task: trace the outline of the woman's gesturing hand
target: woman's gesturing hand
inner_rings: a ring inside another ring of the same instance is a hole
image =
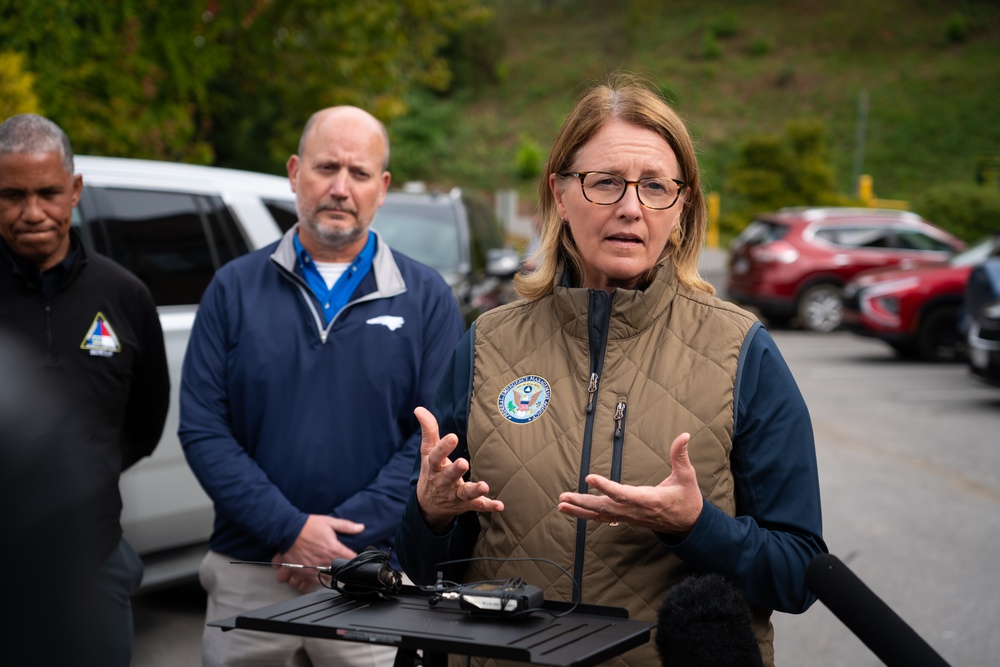
[[[571,493],[567,492],[560,495],[558,509],[565,514],[584,519],[601,521],[614,525],[626,523],[681,537],[689,534],[700,516],[704,501],[698,486],[696,472],[689,459],[687,445],[691,435],[687,433],[681,433],[672,443],[670,453],[672,474],[655,487],[622,485],[597,474],[588,475],[586,481],[590,487],[604,495]]]
[[[449,457],[458,443],[458,437],[452,433],[439,438],[439,427],[432,413],[423,407],[416,407],[414,413],[421,427],[422,436],[421,447],[421,467],[416,489],[418,505],[424,520],[431,529],[440,532],[445,530],[455,516],[471,510],[489,512],[502,511],[504,507],[502,502],[488,498],[489,487],[486,482],[464,482],[463,477],[469,469],[469,462],[464,457],[452,462]]]

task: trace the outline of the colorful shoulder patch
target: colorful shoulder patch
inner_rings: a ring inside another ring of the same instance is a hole
[[[550,388],[545,379],[534,375],[521,377],[507,385],[505,389],[499,395],[498,405],[501,415],[511,422],[518,424],[524,424],[534,421],[544,412],[549,403],[550,397]]]
[[[89,328],[81,345],[81,349],[88,350],[92,356],[102,356],[109,357],[121,351],[119,341],[106,317],[99,311],[92,324]]]

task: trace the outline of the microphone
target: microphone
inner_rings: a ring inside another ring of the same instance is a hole
[[[723,576],[715,573],[687,577],[669,590],[658,611],[655,644],[663,667],[762,667],[763,663],[758,643],[752,628],[750,607],[742,591]]]
[[[813,558],[806,570],[806,586],[855,635],[880,659],[889,667],[910,667],[917,664],[923,667],[949,667],[947,662],[868,587],[838,558],[831,554],[822,554]]]

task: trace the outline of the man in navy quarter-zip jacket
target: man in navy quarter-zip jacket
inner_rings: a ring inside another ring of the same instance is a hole
[[[180,437],[189,464],[215,505],[216,515],[209,551],[199,576],[209,595],[208,621],[232,616],[310,591],[319,585],[314,570],[278,569],[229,564],[231,560],[271,561],[327,566],[336,558],[351,558],[368,546],[389,550],[409,492],[408,480],[419,452],[420,432],[413,410],[430,399],[465,326],[450,288],[436,271],[390,249],[369,227],[390,186],[388,139],[383,124],[357,107],[335,107],[316,112],[305,126],[297,153],[286,164],[300,219],[277,243],[222,266],[202,297],[182,371]],[[395,649],[367,644],[206,627],[203,638],[204,665],[280,663],[303,653],[313,665],[392,665]]]

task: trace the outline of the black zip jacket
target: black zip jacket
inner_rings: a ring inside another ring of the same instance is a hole
[[[162,433],[169,402],[169,379],[163,336],[154,301],[146,286],[135,276],[105,256],[87,254],[78,236],[71,231],[71,254],[64,262],[41,275],[35,265],[22,259],[0,239],[0,328],[27,342],[36,354],[29,364],[60,392],[48,404],[38,405],[34,420],[66,419],[78,447],[87,448],[83,459],[97,526],[93,546],[101,563],[120,540],[121,499],[118,487],[120,473],[153,451]]]

